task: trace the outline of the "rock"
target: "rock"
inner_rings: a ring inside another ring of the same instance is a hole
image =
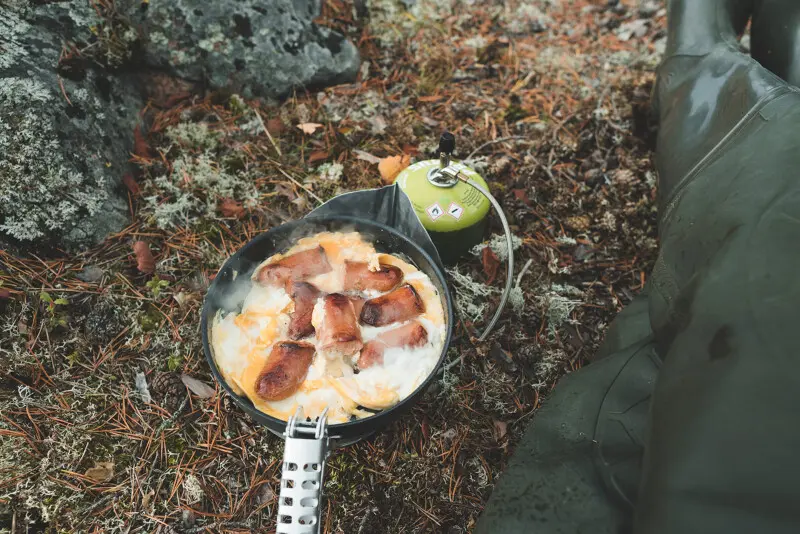
[[[120,230],[127,222],[127,201],[119,186],[129,157],[134,126],[141,103],[137,92],[86,58],[60,59],[65,41],[80,41],[104,26],[91,4],[82,0],[54,3],[12,1],[0,5],[0,159],[0,233],[20,243],[46,244],[68,249],[73,249],[100,241],[109,233]],[[94,49],[107,51],[100,42]]]
[[[227,88],[247,98],[258,97],[278,97],[289,94],[295,88],[311,88],[356,80],[360,62],[357,48],[340,34],[313,24],[312,19],[320,13],[320,0],[222,0],[211,2],[204,0],[150,0],[147,9],[142,10],[137,1],[128,14],[129,19],[139,26],[144,37],[145,62],[153,68],[162,69],[191,82],[202,82],[214,89]]]

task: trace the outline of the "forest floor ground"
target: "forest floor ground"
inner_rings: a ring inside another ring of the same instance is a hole
[[[363,65],[356,83],[295,95],[281,102],[245,101],[234,94],[183,94],[143,110],[146,127],[136,133],[135,173],[127,178],[132,224],[102,244],[81,254],[54,259],[20,258],[0,251],[0,354],[5,364],[0,389],[0,532],[273,532],[283,443],[234,406],[213,379],[203,354],[198,320],[205,290],[224,260],[259,232],[304,215],[318,203],[346,191],[381,186],[377,159],[407,154],[412,161],[430,158],[444,128],[457,134],[457,155],[481,173],[501,203],[516,237],[517,296],[485,343],[471,337],[495,307],[504,283],[503,247],[490,238],[503,232],[495,216],[486,237],[492,252],[477,251],[448,272],[460,313],[446,367],[410,414],[367,440],[331,453],[325,486],[324,533],[470,533],[520,437],[560,376],[590,363],[613,317],[643,288],[657,251],[654,134],[648,103],[664,39],[664,13],[659,4],[573,0],[485,2],[418,1],[409,5],[384,1],[348,3],[327,0],[321,22],[348,35],[362,50]],[[210,385],[185,388],[182,375]]]

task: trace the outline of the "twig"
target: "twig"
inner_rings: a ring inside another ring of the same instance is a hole
[[[445,372],[449,372],[450,369],[456,365],[460,363],[463,363],[463,358],[460,354],[458,357],[441,367],[437,374],[442,374]]]
[[[521,280],[528,270],[532,264],[533,263],[533,259],[529,259],[525,264],[519,273],[516,280],[516,286],[520,287]]]
[[[549,167],[544,165],[534,156],[533,155],[529,149],[528,154],[537,166],[542,168],[551,180],[555,181],[555,178],[551,171]]]
[[[59,83],[62,93],[66,100],[69,105],[71,106],[73,105],[67,94],[64,85],[63,80],[60,75],[58,78]]]
[[[252,108],[255,113],[262,128],[264,132],[267,136],[269,140],[279,156],[282,156],[282,153],[279,147],[274,140],[270,133],[266,127],[264,122],[259,112],[256,108]]]
[[[527,139],[527,136],[508,136],[489,141],[481,145],[470,153],[465,159],[470,159],[484,148],[491,145],[508,141],[513,140],[518,140]]]

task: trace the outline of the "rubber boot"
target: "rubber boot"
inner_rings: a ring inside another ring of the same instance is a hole
[[[654,353],[648,315],[646,290],[616,318],[608,333],[601,352],[593,363],[563,378],[536,414],[503,473],[475,530],[475,534],[622,534],[631,530],[634,504],[639,482],[648,404],[658,366]]]
[[[751,54],[760,64],[790,84],[800,87],[800,2],[793,0],[762,0],[756,3],[751,30]]]
[[[754,110],[758,102],[783,85],[779,78],[764,69],[752,58],[740,53],[737,39],[752,11],[752,0],[669,0],[668,5],[669,24],[667,54],[659,68],[655,94],[655,107],[658,112],[660,125],[656,161],[659,177],[659,206],[662,217],[667,214],[667,204],[684,179],[702,164],[705,157],[713,151],[748,113]]]
[[[661,124],[658,143],[660,253],[651,280],[649,316],[661,365],[652,398],[633,532],[657,534],[800,533],[800,484],[800,425],[795,424],[800,395],[800,279],[797,275],[800,253],[800,180],[796,179],[800,161],[800,96],[797,89],[731,46],[730,38],[737,28],[730,24],[730,10],[719,8],[716,28],[728,28],[710,49],[705,41],[670,48],[681,53],[669,56],[660,69],[657,91]],[[671,2],[671,13],[695,8],[706,1]]]
[[[697,399],[684,398],[668,389],[692,381],[681,366],[700,365],[738,352],[737,339],[717,321],[737,313],[753,298],[731,287],[701,304],[694,300],[703,283],[694,275],[704,271],[737,228],[731,224],[764,213],[764,193],[786,185],[771,174],[765,189],[734,172],[744,165],[757,179],[763,176],[772,149],[781,146],[775,135],[786,137],[784,145],[796,137],[787,128],[788,120],[775,120],[790,109],[794,98],[783,82],[737,51],[736,38],[750,16],[751,2],[714,0],[669,1],[669,52],[659,72],[655,98],[662,125],[657,155],[660,185],[660,230],[664,243],[649,291],[622,312],[613,325],[597,361],[562,379],[535,417],[498,483],[475,533],[626,533],[706,533],[772,532],[752,529],[764,517],[722,513],[691,490],[692,470],[700,477],[693,481],[716,500],[725,488],[726,463],[706,458],[712,470],[693,463],[686,470],[680,459],[694,457],[681,440],[691,443],[708,455],[708,444],[717,445],[716,455],[729,459],[717,438],[729,435],[731,418],[723,418],[718,424],[719,436],[706,436],[703,425],[687,427],[681,421],[712,416]],[[713,321],[687,341],[682,337],[697,316],[692,309],[699,304]],[[787,279],[785,267],[800,257],[781,262],[772,249],[762,251],[780,268],[782,282]],[[757,201],[751,204],[729,191],[738,191],[744,182]],[[789,179],[785,163],[792,160],[783,148],[776,155],[783,160],[782,177]],[[731,213],[719,219],[714,215],[716,206],[730,204]],[[751,258],[737,248],[739,256],[729,267],[734,270]],[[650,400],[656,382],[665,385],[668,392]],[[662,356],[671,358],[669,375],[663,379]],[[678,346],[691,355],[700,352],[706,356],[695,361],[676,350]],[[736,141],[761,152],[754,159]],[[786,518],[768,524],[781,533]],[[763,484],[745,477],[746,482],[763,489]],[[762,248],[777,241],[763,237]],[[739,498],[748,496],[745,487],[739,487]],[[714,418],[703,421],[707,428],[716,424]],[[758,140],[759,133],[769,134],[769,141]],[[654,410],[660,417],[650,419],[648,410]],[[694,224],[699,217],[705,217],[704,226]],[[740,458],[747,458],[746,450],[737,449]],[[695,239],[691,247],[684,246],[688,237]],[[714,165],[725,162],[722,174]],[[676,496],[672,483],[681,488]],[[773,310],[764,317],[776,318]]]

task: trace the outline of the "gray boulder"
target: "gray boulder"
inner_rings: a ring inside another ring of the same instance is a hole
[[[137,86],[146,90],[154,72],[215,88],[226,88],[248,97],[280,97],[299,87],[312,88],[354,80],[359,68],[359,51],[341,35],[312,23],[320,8],[319,0],[149,0],[116,0],[111,12],[101,12],[107,4],[80,0],[30,2],[26,0],[0,0],[0,247],[12,245],[57,246],[71,251],[101,241],[110,233],[120,230],[128,223],[128,207],[122,181],[133,146],[133,130],[144,104]],[[136,74],[120,75],[120,70],[131,72],[137,66]],[[82,50],[75,55],[72,43]]]
[[[246,97],[278,97],[286,95],[296,88],[315,88],[354,80],[360,64],[358,49],[340,34],[313,24],[312,19],[320,13],[320,0],[150,0],[148,9],[143,10],[138,5],[129,11],[129,18],[142,29],[147,63],[190,81],[204,83],[213,88],[228,88]]]
[[[48,243],[70,249],[102,240],[108,233],[120,230],[127,222],[127,201],[120,185],[130,154],[137,114],[143,105],[135,89],[99,68],[89,68],[89,60],[77,58],[59,63],[64,43],[90,35],[90,27],[100,28],[103,24],[89,3],[81,0],[38,5],[19,0],[0,4],[0,233],[20,242]]]

